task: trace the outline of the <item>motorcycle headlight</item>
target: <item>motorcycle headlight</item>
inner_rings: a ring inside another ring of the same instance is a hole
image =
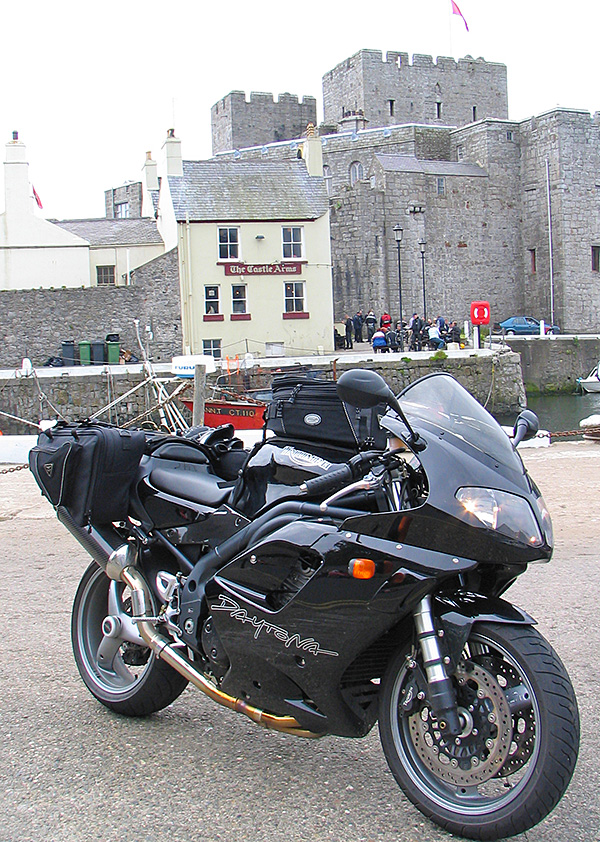
[[[536,547],[543,545],[544,541],[537,522],[531,507],[525,499],[507,492],[487,488],[463,487],[458,490],[455,496],[464,509],[465,519],[475,518],[485,527],[527,546]]]

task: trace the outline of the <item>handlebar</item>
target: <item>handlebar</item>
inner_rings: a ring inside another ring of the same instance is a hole
[[[365,475],[377,461],[381,460],[382,454],[377,451],[368,451],[354,456],[341,468],[329,473],[307,480],[300,485],[300,490],[305,494],[311,496],[332,491],[346,483]]]

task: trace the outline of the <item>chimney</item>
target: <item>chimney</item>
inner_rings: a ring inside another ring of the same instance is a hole
[[[14,131],[13,139],[6,144],[6,159],[4,165],[5,203],[5,212],[7,216],[14,216],[33,215],[33,205],[30,193],[28,165],[26,158],[26,147],[18,138],[18,132]]]
[[[323,177],[323,159],[321,139],[317,136],[314,124],[309,123],[307,127],[307,136],[303,146],[303,152],[302,156],[305,161],[309,176],[314,176]]]
[[[163,146],[164,151],[165,149],[166,169],[167,175],[178,176],[183,176],[181,145],[181,141],[175,137],[175,133],[174,129],[169,129],[167,133],[167,137]]]
[[[150,150],[146,154],[146,159],[144,163],[143,170],[145,174],[145,186],[150,191],[157,191],[159,188],[157,163],[152,159]]]

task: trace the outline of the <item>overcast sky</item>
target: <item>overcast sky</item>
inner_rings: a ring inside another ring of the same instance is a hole
[[[278,0],[212,2],[197,0],[162,2],[155,0],[105,0],[101,3],[25,0],[3,2],[0,14],[0,147],[10,140],[15,129],[27,147],[31,179],[44,205],[43,216],[65,218],[104,216],[104,190],[139,178],[147,149],[159,160],[167,129],[174,126],[186,159],[210,157],[210,107],[232,89],[316,96],[318,120],[322,120],[322,75],[361,48],[462,57],[468,54],[508,65],[509,117],[520,120],[558,105],[600,111],[597,58],[600,5],[580,0],[457,0],[470,31],[451,10],[451,0],[400,0],[360,5],[319,0],[283,3]]]

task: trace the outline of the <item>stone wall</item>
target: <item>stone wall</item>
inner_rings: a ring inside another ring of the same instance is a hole
[[[176,249],[132,271],[132,285],[124,287],[91,287],[76,289],[43,289],[0,291],[0,333],[5,339],[0,345],[0,367],[11,369],[20,368],[22,358],[28,356],[35,366],[41,366],[52,356],[60,356],[62,341],[74,340],[76,349],[80,341],[104,340],[107,334],[119,334],[122,348],[131,350],[139,356],[134,320],[139,318],[142,340],[154,361],[169,360],[182,349],[179,279]],[[145,328],[150,327],[153,338]]]
[[[117,188],[111,189],[105,191],[105,210],[107,218],[116,218],[116,212],[115,208],[119,204],[127,203],[128,207],[128,218],[140,218],[142,215],[142,186],[141,182],[136,182],[123,185]]]
[[[415,380],[435,370],[442,370],[451,374],[490,411],[500,414],[516,413],[526,404],[518,354],[503,349],[492,355],[466,355],[438,360],[403,358],[397,355],[381,355],[378,359],[359,363],[345,363],[338,359],[334,363],[324,359],[322,365],[315,361],[313,368],[318,376],[330,379],[351,368],[367,367],[380,373],[396,393]],[[44,378],[12,378],[2,384],[1,409],[21,419],[37,422],[41,419],[63,417],[71,421],[88,417],[143,380],[143,374],[132,374],[108,368],[92,373],[71,369],[67,372],[45,373]],[[102,420],[120,424],[155,406],[156,400],[150,387],[144,386],[117,408],[102,415]],[[274,369],[256,367],[245,380],[246,388],[270,388]],[[0,416],[0,429],[6,434],[32,433],[31,428]],[[211,375],[208,380],[213,381],[217,375]]]
[[[579,336],[525,337],[506,337],[506,342],[509,347],[520,355],[524,382],[526,390],[535,393],[574,392],[577,388],[577,378],[586,377],[600,359],[600,335],[580,335]]]

